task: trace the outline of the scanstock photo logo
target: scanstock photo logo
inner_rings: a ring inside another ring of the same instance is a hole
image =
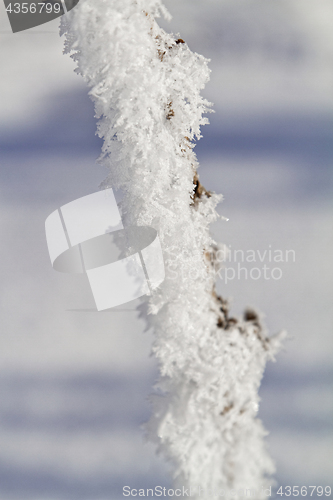
[[[45,223],[47,245],[53,268],[57,271],[71,273],[86,273],[96,305],[97,311],[105,310],[131,301],[145,295],[149,295],[164,281],[165,273],[162,251],[157,231],[151,227],[145,226],[134,226],[124,228],[113,190],[109,188],[83,197],[64,205],[50,214]]]
[[[13,34],[14,33],[20,32],[46,23],[63,15],[74,7],[79,3],[79,0],[13,0],[4,0],[5,7],[10,23]]]

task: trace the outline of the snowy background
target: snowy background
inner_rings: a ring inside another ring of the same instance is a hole
[[[166,465],[154,455],[153,447],[144,444],[139,426],[149,416],[148,396],[157,371],[153,358],[149,357],[151,338],[131,303],[103,314],[67,310],[90,306],[78,277],[54,272],[49,261],[44,232],[44,221],[52,211],[67,202],[95,191],[107,173],[95,163],[102,142],[94,136],[93,108],[81,79],[73,73],[74,63],[62,53],[62,41],[58,35],[58,20],[28,31],[12,35],[2,2],[0,6],[0,52],[1,242],[0,276],[1,312],[0,353],[0,500],[119,500],[124,485],[140,488],[171,485]],[[192,50],[211,58],[212,78],[204,93],[215,104],[210,126],[203,127],[203,138],[195,148],[201,165],[200,176],[205,187],[223,193],[225,199],[218,210],[231,220],[214,224],[214,236],[235,250],[295,250],[296,261],[274,264],[268,261],[240,264],[246,268],[281,267],[281,280],[249,279],[219,280],[218,289],[222,295],[233,299],[233,313],[238,316],[246,305],[256,306],[265,313],[265,320],[271,334],[286,328],[291,338],[275,364],[269,363],[260,392],[262,401],[259,413],[270,433],[268,442],[277,466],[278,485],[330,485],[333,470],[332,401],[332,273],[333,53],[333,6],[330,0],[169,0],[165,3],[173,15],[172,23],[160,22],[163,26],[184,38]]]

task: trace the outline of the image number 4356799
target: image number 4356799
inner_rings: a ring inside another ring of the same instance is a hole
[[[12,32],[15,33],[35,27],[46,23],[64,14],[69,11],[79,3],[79,0],[13,0],[4,0],[5,7],[11,26]]]

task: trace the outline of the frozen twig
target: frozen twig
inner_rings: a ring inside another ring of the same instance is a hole
[[[61,25],[66,34],[66,51],[71,52],[79,73],[89,85],[98,121],[98,135],[104,139],[100,162],[110,170],[104,185],[119,188],[125,193],[122,205],[124,225],[150,225],[157,229],[163,250],[166,272],[165,281],[150,299],[147,320],[154,329],[155,337],[153,352],[158,359],[161,375],[157,385],[160,395],[154,395],[153,415],[147,426],[149,437],[155,441],[160,451],[174,463],[176,484],[189,485],[193,490],[210,491],[256,489],[266,488],[275,467],[266,451],[264,440],[265,430],[256,415],[259,401],[258,390],[266,362],[278,351],[283,335],[268,338],[255,311],[246,311],[242,320],[230,317],[228,303],[215,293],[215,257],[218,246],[210,236],[209,225],[217,219],[216,206],[221,197],[207,190],[200,184],[197,172],[198,164],[193,148],[195,139],[200,139],[200,127],[209,121],[203,115],[211,105],[201,97],[200,92],[210,77],[206,58],[190,51],[184,40],[166,33],[155,21],[156,16],[168,13],[159,0],[82,0]]]

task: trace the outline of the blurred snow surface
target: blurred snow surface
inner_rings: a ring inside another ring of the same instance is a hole
[[[57,33],[58,21],[13,36],[2,3],[0,13],[1,248],[0,419],[0,500],[121,499],[123,485],[139,488],[171,485],[166,465],[154,456],[154,450],[143,442],[139,425],[149,417],[148,396],[156,374],[155,362],[149,355],[152,332],[144,332],[144,321],[138,318],[134,303],[100,314],[67,310],[92,306],[90,297],[85,295],[82,277],[57,274],[50,266],[44,235],[44,219],[62,204],[95,191],[106,174],[95,162],[102,144],[94,135],[93,109],[82,81],[73,73],[74,63],[62,54],[62,42]],[[295,261],[240,263],[246,268],[281,267],[281,279],[247,279],[219,280],[218,291],[233,300],[233,311],[237,316],[247,304],[263,310],[271,334],[285,327],[291,335],[285,350],[267,370],[262,384],[260,415],[270,433],[268,441],[277,466],[277,484],[328,486],[332,477],[332,162],[333,6],[330,0],[283,0],[277,1],[249,0],[169,0],[165,3],[174,17],[170,24],[161,20],[161,25],[184,38],[193,50],[211,58],[212,77],[204,94],[216,107],[196,149],[201,165],[200,175],[205,186],[225,195],[219,212],[231,220],[217,223],[212,230],[217,239],[234,249],[246,251],[295,250]],[[224,264],[236,269],[238,262]]]

